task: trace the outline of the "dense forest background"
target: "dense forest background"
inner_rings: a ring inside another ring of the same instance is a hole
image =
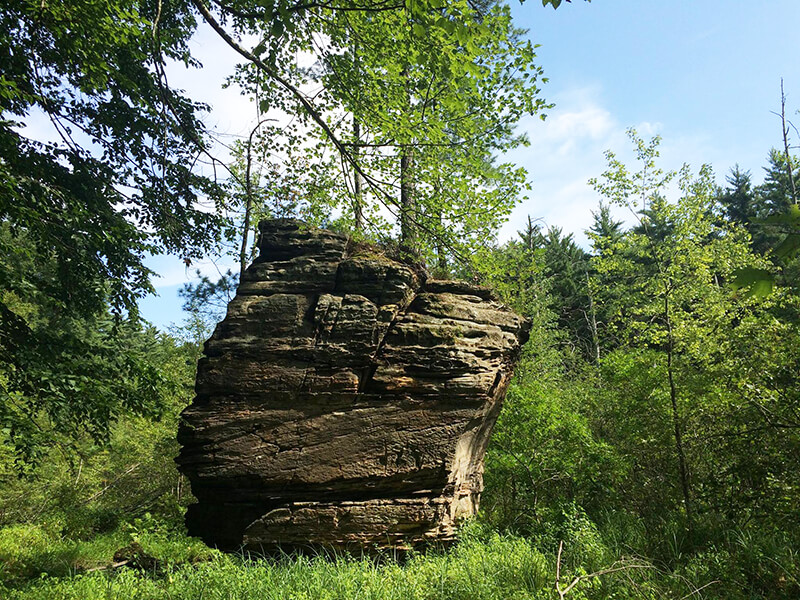
[[[36,1],[0,8],[0,408],[0,595],[16,598],[170,597],[417,598],[796,598],[800,593],[800,394],[796,375],[800,366],[798,158],[792,153],[791,126],[782,110],[783,135],[767,153],[763,184],[736,167],[719,186],[710,166],[669,170],[659,164],[659,141],[628,132],[637,162],[626,166],[609,150],[606,170],[591,181],[599,200],[586,249],[557,228],[542,228],[533,216],[514,240],[498,244],[496,230],[526,192],[525,173],[496,157],[527,142],[514,128],[521,116],[547,113],[533,46],[521,38],[504,3],[431,0],[400,3],[142,2],[64,2],[53,5]],[[480,519],[466,526],[456,548],[384,561],[323,555],[272,559],[223,555],[184,535],[183,512],[193,497],[174,465],[178,413],[191,401],[196,361],[238,280],[235,272],[184,287],[187,321],[165,333],[140,320],[136,302],[152,291],[146,256],[169,252],[183,257],[188,269],[198,257],[228,252],[244,269],[252,258],[252,231],[259,218],[293,216],[380,244],[386,252],[426,266],[433,276],[467,278],[493,287],[534,326],[489,449]],[[220,162],[201,118],[203,108],[168,85],[167,63],[194,64],[188,42],[201,22],[218,33],[244,60],[230,80],[254,98],[259,114],[250,135],[233,145],[233,162]],[[24,124],[34,116],[51,124],[52,139],[28,138]]]

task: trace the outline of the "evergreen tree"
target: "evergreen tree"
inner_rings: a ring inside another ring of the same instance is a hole
[[[592,243],[592,247],[595,254],[601,254],[612,249],[620,240],[623,234],[623,222],[613,219],[611,215],[611,206],[606,203],[600,202],[599,206],[597,211],[592,211],[593,223],[586,232]]]
[[[729,221],[746,227],[752,223],[754,219],[763,216],[758,203],[758,199],[753,188],[750,171],[742,171],[737,163],[726,177],[727,187],[718,194],[717,201],[721,207],[723,217]]]
[[[800,249],[800,233],[798,233],[798,206],[793,196],[792,188],[787,171],[787,158],[785,153],[772,149],[769,155],[769,165],[765,168],[766,174],[764,183],[758,188],[761,203],[763,204],[765,216],[760,227],[762,233],[753,240],[769,250],[768,254],[774,264],[780,268],[777,279],[780,284],[796,288],[800,271],[800,261],[797,254]],[[789,157],[792,172],[799,171],[800,165],[796,157]],[[800,176],[796,172],[795,181]]]
[[[774,235],[763,221],[769,210],[766,204],[766,199],[761,189],[753,187],[750,171],[742,171],[737,164],[726,177],[727,187],[719,190],[717,196],[717,201],[720,206],[723,218],[730,222],[735,223],[743,227],[750,233],[753,249],[760,254],[764,254],[774,247],[776,240]]]
[[[667,200],[661,193],[654,193],[649,199],[647,207],[638,211],[638,223],[634,226],[633,231],[650,239],[654,243],[658,243],[662,242],[666,239],[674,232],[675,224],[671,219],[669,212],[664,210]]]
[[[769,151],[768,166],[763,168],[766,174],[764,182],[758,189],[765,211],[767,215],[775,215],[786,214],[790,206],[796,203],[792,196],[791,185],[787,171],[787,159],[784,153],[774,148]],[[796,181],[800,174],[800,165],[796,157],[790,157],[791,167]]]

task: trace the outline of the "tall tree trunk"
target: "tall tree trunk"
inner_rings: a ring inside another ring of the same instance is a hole
[[[245,209],[244,220],[242,228],[242,239],[240,251],[240,281],[244,271],[247,266],[247,253],[250,222],[253,201],[252,194],[252,179],[251,175],[252,161],[252,137],[258,127],[257,125],[248,141],[246,163],[245,186]]]
[[[793,174],[789,143],[788,138],[789,129],[786,123],[785,112],[785,104],[786,98],[784,92],[784,85],[782,77],[781,79],[781,112],[782,130],[784,145],[786,165],[787,174],[789,179],[792,202],[794,205],[798,202],[794,178]]]
[[[417,226],[416,222],[417,216],[414,183],[414,149],[412,140],[408,140],[401,146],[400,161],[400,223],[401,229],[400,250],[414,258],[418,255]],[[405,96],[406,104],[405,109],[410,115],[411,107],[411,90],[409,89],[408,70],[404,67],[401,74],[405,81]]]
[[[588,318],[594,349],[595,360],[598,364],[600,360],[600,352],[599,337],[596,316],[596,311],[593,298],[588,271],[586,271],[587,294],[589,302],[589,316]]]
[[[444,278],[449,278],[449,272],[444,231],[441,211],[435,215],[437,225],[437,229],[434,236],[438,271],[437,277]],[[440,204],[441,182],[437,177],[433,184],[433,191],[436,204]]]
[[[446,252],[443,240],[442,241],[441,235],[438,235],[436,241],[437,264],[439,273],[437,273],[437,277],[448,278],[450,276]]]
[[[403,250],[415,257],[418,253],[417,236],[415,191],[413,178],[414,160],[413,148],[408,145],[404,145],[401,150],[400,161],[400,214],[401,236],[400,245]]]
[[[664,302],[664,311],[668,333],[667,346],[667,372],[670,391],[671,408],[674,431],[674,439],[679,469],[679,473],[687,521],[687,527],[690,533],[693,531],[693,513],[691,500],[689,476],[682,438],[682,429],[673,366],[674,342],[672,325],[670,315],[669,290],[665,288]]]
[[[354,169],[354,200],[353,204],[354,224],[354,229],[360,233],[363,229],[363,183],[361,173],[358,169]],[[352,154],[353,161],[360,169],[360,148],[359,144],[361,139],[361,123],[355,113],[353,115],[353,132],[354,144]],[[359,72],[359,46],[357,38],[352,41],[352,49],[354,60],[354,71]]]
[[[363,230],[363,194],[361,174],[357,169],[354,174],[354,201],[353,205],[354,217],[354,229],[359,232]],[[359,165],[359,156],[360,150],[359,145],[361,132],[359,120],[354,115],[353,120],[353,130],[354,144],[352,154],[354,162]]]

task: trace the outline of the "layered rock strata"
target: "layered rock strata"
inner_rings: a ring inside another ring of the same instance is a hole
[[[220,548],[285,549],[316,545],[351,548],[400,548],[452,540],[458,519],[475,514],[482,488],[483,457],[522,343],[527,339],[528,322],[499,303],[487,289],[460,282],[427,279],[408,266],[374,252],[349,252],[346,237],[324,230],[313,230],[292,219],[261,222],[258,259],[246,270],[225,317],[205,346],[205,357],[199,362],[195,400],[183,413],[178,437],[182,447],[177,461],[198,501],[186,513],[189,532]]]

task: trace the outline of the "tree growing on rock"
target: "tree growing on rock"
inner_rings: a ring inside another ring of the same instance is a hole
[[[334,182],[333,190],[328,185],[325,214],[335,213],[344,229],[372,235],[384,235],[395,225],[405,251],[441,265],[455,255],[463,258],[472,246],[491,237],[525,188],[524,171],[495,161],[497,153],[527,142],[513,128],[524,114],[538,114],[547,107],[539,95],[540,68],[534,65],[533,47],[512,24],[508,7],[500,3],[439,2],[402,4],[361,11],[310,10],[306,30],[286,30],[277,38],[257,20],[239,20],[241,28],[263,39],[256,48],[267,60],[245,62],[235,80],[260,100],[261,109],[288,112],[294,120],[282,137],[265,130],[261,138],[272,140],[271,150],[305,149],[308,162],[325,167],[306,176],[308,180]],[[292,80],[280,88],[265,73],[270,65],[291,62],[299,48],[309,53],[312,66],[292,71]],[[304,89],[314,90],[313,103],[305,94]],[[316,41],[308,47],[302,44],[309,36]]]

